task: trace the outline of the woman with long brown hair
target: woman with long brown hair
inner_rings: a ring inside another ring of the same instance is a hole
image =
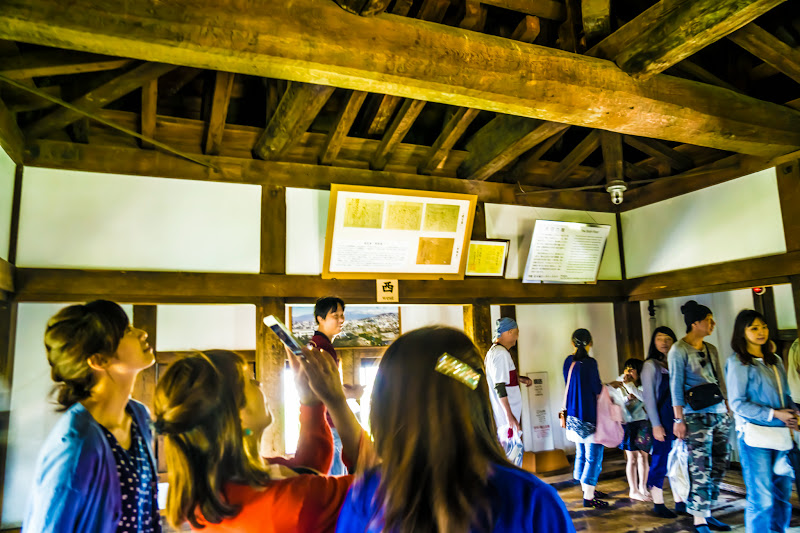
[[[346,458],[356,459],[362,431],[346,402],[335,363],[320,351],[306,348],[303,361],[291,356],[301,403],[301,433],[297,455],[309,458],[304,465],[282,459],[263,461],[245,441],[252,429],[242,425],[254,411],[248,401],[262,402],[264,397],[246,390],[257,385],[248,377],[249,371],[244,359],[233,352],[218,350],[195,354],[172,363],[157,385],[155,401],[156,428],[165,438],[165,450],[169,481],[166,512],[169,522],[177,528],[188,520],[193,529],[209,532],[252,531],[272,533],[305,531],[324,532],[333,530],[343,500],[351,481],[351,476],[334,477],[315,474],[330,467],[333,451],[332,437],[325,420],[326,405],[340,430]]]
[[[404,334],[390,345],[382,358],[373,390],[370,419],[379,465],[363,473],[349,493],[339,519],[337,532],[445,533],[458,532],[546,531],[558,533],[575,531],[563,503],[554,490],[534,476],[510,464],[498,441],[481,354],[464,332],[444,327],[427,327]]]

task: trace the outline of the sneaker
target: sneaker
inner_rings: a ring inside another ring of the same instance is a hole
[[[654,504],[652,511],[655,515],[661,518],[670,519],[677,518],[678,515],[670,510],[663,504]]]
[[[682,516],[689,516],[689,514],[686,509],[686,503],[684,502],[679,502],[675,504],[675,513]]]
[[[600,499],[596,495],[594,499],[589,500],[585,499],[583,501],[583,506],[589,508],[601,509],[609,507],[609,503],[605,501]]]
[[[609,498],[609,495],[608,494],[596,489],[595,492],[595,498],[605,499]]]
[[[708,525],[708,528],[713,531],[731,531],[732,527],[724,523],[713,517],[709,516],[706,520]]]

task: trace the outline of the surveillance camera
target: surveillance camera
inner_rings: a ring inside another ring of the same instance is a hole
[[[623,180],[614,180],[609,182],[606,188],[607,192],[611,195],[611,199],[613,204],[618,205],[623,202],[623,193],[627,190],[627,186]]]

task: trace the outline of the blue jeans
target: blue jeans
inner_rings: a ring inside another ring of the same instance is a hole
[[[668,461],[668,457],[671,450],[674,438],[672,432],[672,428],[668,428],[666,436],[664,441],[659,441],[654,438],[653,441],[651,462],[648,477],[648,488],[657,488],[662,489],[667,472]]]
[[[778,461],[785,462],[784,467],[788,466],[788,451],[779,451],[768,449],[751,447],[746,444],[742,435],[738,440],[740,457],[743,475],[747,493],[747,504],[745,514],[745,525],[747,533],[754,532],[766,533],[769,524],[768,532],[785,532],[790,523],[792,507],[790,501],[792,489],[792,479],[790,475],[777,475],[772,471]]]
[[[588,444],[580,443],[576,443],[576,452],[573,478],[587,485],[596,486],[602,467],[604,449],[603,445],[595,443]]]
[[[336,428],[331,428],[334,446],[333,455],[333,461],[328,475],[340,476],[348,474],[348,470],[342,460],[342,443],[340,437]]]

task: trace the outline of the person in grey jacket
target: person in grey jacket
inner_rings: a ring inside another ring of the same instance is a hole
[[[769,528],[770,532],[785,532],[791,518],[792,467],[788,460],[787,446],[791,446],[791,429],[798,429],[797,410],[789,392],[787,376],[780,358],[770,350],[769,329],[763,316],[755,310],[740,311],[736,319],[731,344],[734,354],[726,361],[726,379],[728,383],[729,399],[735,418],[742,471],[747,491],[747,506],[745,512],[745,526],[748,533]],[[765,426],[770,428],[765,436]],[[785,440],[781,444],[781,433]],[[764,438],[758,439],[760,433]]]
[[[731,420],[725,400],[725,389],[716,347],[702,340],[712,333],[715,325],[711,310],[691,299],[681,307],[687,331],[686,336],[674,344],[669,351],[670,385],[674,413],[673,432],[677,438],[685,440],[689,453],[689,473],[691,488],[687,504],[687,511],[694,516],[694,528],[697,533],[708,533],[712,530],[719,531],[731,531],[730,527],[711,516],[711,507],[718,497],[720,484],[728,468],[730,455]]]

